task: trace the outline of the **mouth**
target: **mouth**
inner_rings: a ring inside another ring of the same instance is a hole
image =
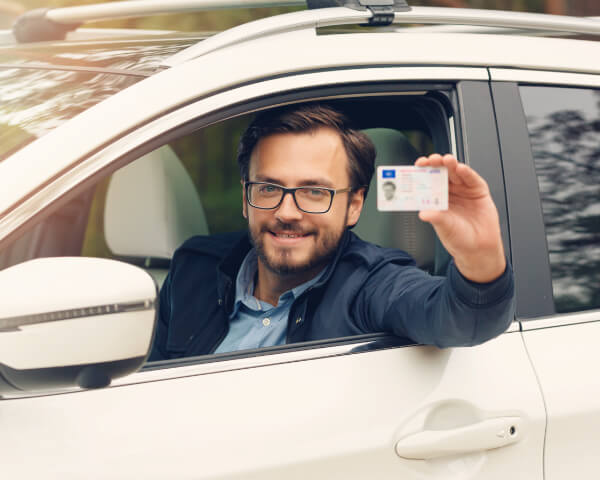
[[[268,234],[274,241],[274,243],[285,245],[293,245],[301,242],[313,234],[309,233],[294,232],[284,231],[276,231],[268,230]]]

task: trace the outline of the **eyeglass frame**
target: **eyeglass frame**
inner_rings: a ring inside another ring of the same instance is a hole
[[[355,187],[349,187],[341,189],[337,189],[321,186],[304,186],[289,188],[287,188],[277,184],[269,182],[258,182],[246,181],[244,184],[246,202],[253,208],[264,210],[273,210],[279,208],[288,192],[291,195],[298,210],[310,214],[324,214],[330,211],[335,195],[339,193],[351,192],[358,189],[363,188],[363,186]],[[295,193],[298,190],[313,189],[315,188],[325,190],[330,193],[330,200],[328,208],[324,211],[320,212],[312,212],[305,210],[300,207],[296,198]],[[270,207],[259,207],[252,204],[249,198],[249,186],[254,184],[271,185],[279,188],[283,191],[281,197],[277,205]]]

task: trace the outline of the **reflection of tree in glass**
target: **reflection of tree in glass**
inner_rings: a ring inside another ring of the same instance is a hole
[[[4,145],[0,148],[0,160],[18,147],[46,133],[75,115],[136,82],[140,78],[99,73],[58,71],[10,68],[0,70],[0,137]]]
[[[591,101],[586,111],[576,109],[558,109],[545,115],[529,117],[528,121],[536,169],[538,176],[552,270],[554,294],[557,312],[566,312],[600,307],[600,91],[553,89],[548,98],[558,91],[560,96],[569,99],[568,95],[577,95],[581,105],[581,94]]]

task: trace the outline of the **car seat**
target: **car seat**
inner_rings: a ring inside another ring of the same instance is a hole
[[[436,245],[436,236],[432,227],[428,224],[419,220],[417,212],[381,212],[377,210],[377,180],[374,174],[360,219],[354,230],[362,239],[382,246],[402,249],[412,256],[419,267],[432,273],[435,269]],[[397,130],[386,128],[375,128],[363,130],[375,144],[377,152],[375,169],[380,165],[413,165],[419,154],[404,134]]]
[[[126,260],[144,267],[155,279],[160,287],[168,271],[170,260],[176,248],[193,235],[205,235],[209,233],[205,215],[200,199],[191,179],[177,155],[168,145],[164,145],[115,172],[109,182],[104,209],[104,229],[106,242],[113,254]]]

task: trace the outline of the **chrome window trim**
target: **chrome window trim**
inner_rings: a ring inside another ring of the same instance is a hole
[[[347,342],[340,345],[314,345],[315,341],[304,344],[292,344],[279,347],[272,347],[244,352],[239,352],[243,356],[239,358],[225,358],[239,353],[235,352],[182,359],[187,365],[175,365],[178,360],[172,361],[158,362],[156,367],[150,364],[151,369],[139,371],[122,378],[114,380],[108,388],[129,386],[158,381],[173,380],[197,376],[279,365],[298,362],[325,359],[342,356],[391,349],[411,347],[432,347],[428,345],[405,343],[398,337],[382,334],[373,334],[371,338],[364,339],[347,337]],[[78,388],[71,388],[47,392],[27,392],[11,393],[0,397],[0,401],[10,399],[34,397],[81,392],[86,390]],[[503,334],[517,333],[521,331],[519,323],[515,320]]]
[[[600,309],[599,309],[582,312],[563,314],[558,314],[551,316],[538,318],[524,321],[521,323],[523,332],[543,329],[560,327],[595,322],[600,322]]]
[[[193,359],[188,365],[178,366],[171,366],[168,362],[160,368],[139,371],[128,376],[114,381],[110,386],[120,386],[157,381],[233,371],[305,361],[324,359],[340,356],[370,351],[369,347],[376,347],[379,338],[360,342],[353,342],[341,345],[319,347],[308,346],[299,350],[278,352],[269,354],[264,350],[256,355],[219,361],[219,356],[231,356],[231,353],[212,355],[205,356],[210,358],[210,362],[193,364]],[[380,348],[402,348],[416,344],[391,346]]]
[[[600,87],[600,75],[563,72],[502,68],[489,68],[491,81],[504,81],[517,82],[523,84],[540,84],[589,87]]]
[[[152,121],[125,135],[89,157],[80,159],[79,163],[72,167],[10,210],[0,221],[0,241],[68,192],[135,148],[148,142],[166,132],[174,129],[187,122],[241,102],[248,101],[267,95],[280,94],[302,88],[355,83],[369,83],[387,81],[403,82],[426,81],[489,80],[486,68],[424,67],[378,67],[374,68],[344,69],[343,74],[339,71],[332,71],[305,73],[261,81],[239,87],[206,97]],[[391,92],[372,93],[372,95],[390,96]],[[365,97],[362,93],[355,97]],[[397,95],[407,94],[398,91]],[[336,95],[327,98],[338,98]],[[347,98],[347,94],[339,97]]]
[[[219,361],[219,357],[228,356],[232,354],[211,355],[211,362],[172,367],[167,364],[162,368],[137,372],[114,382],[110,385],[121,386],[163,380],[173,379],[208,374],[276,365],[295,362],[323,359],[340,356],[394,348],[421,347],[431,347],[427,345],[392,343],[397,337],[390,335],[375,334],[376,338],[363,341],[352,341],[352,337],[348,337],[348,343],[340,345],[318,347],[311,345],[303,346],[299,344],[300,349],[289,352],[284,351],[266,354],[269,349],[262,349],[258,356],[255,356]],[[519,322],[514,321],[504,334],[521,332]],[[296,345],[291,343],[288,347],[293,347]],[[271,350],[278,348],[274,346]]]

